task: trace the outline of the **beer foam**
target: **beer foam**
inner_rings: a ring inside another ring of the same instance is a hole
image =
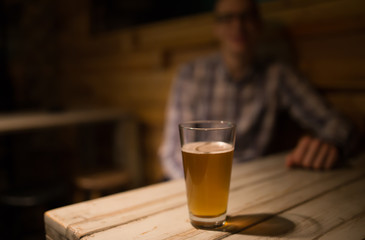
[[[230,144],[223,142],[217,141],[215,142],[197,142],[189,143],[184,145],[183,144],[182,151],[192,153],[198,154],[215,153],[221,153],[228,152],[233,150],[233,146]]]

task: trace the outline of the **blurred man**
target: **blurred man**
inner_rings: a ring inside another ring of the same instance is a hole
[[[304,127],[313,131],[313,137],[305,136],[301,138],[297,146],[286,158],[287,167],[302,167],[316,169],[328,169],[333,167],[338,160],[341,152],[346,152],[348,148],[347,144],[352,130],[351,126],[323,101],[305,80],[299,78],[291,69],[284,65],[267,59],[258,59],[255,53],[262,23],[256,5],[253,0],[218,0],[215,9],[215,33],[221,45],[221,51],[216,54],[198,59],[189,63],[182,67],[175,80],[168,109],[166,126],[163,145],[160,150],[160,158],[167,178],[177,178],[183,176],[183,170],[179,143],[178,126],[180,122],[192,120],[226,120],[235,122],[237,126],[236,133],[236,143],[234,161],[239,162],[249,161],[263,155],[267,150],[276,122],[276,118],[279,111],[285,110]]]

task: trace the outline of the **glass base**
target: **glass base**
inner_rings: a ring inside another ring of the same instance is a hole
[[[226,223],[226,213],[223,214],[219,216],[213,217],[198,217],[190,213],[190,221],[193,226],[197,228],[204,229],[209,229],[216,228],[222,226]]]

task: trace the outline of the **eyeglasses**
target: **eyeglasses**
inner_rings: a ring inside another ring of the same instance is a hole
[[[221,23],[230,23],[235,19],[243,21],[241,22],[250,21],[254,21],[257,19],[253,13],[247,12],[243,12],[245,13],[226,13],[216,14],[215,18],[216,22]]]

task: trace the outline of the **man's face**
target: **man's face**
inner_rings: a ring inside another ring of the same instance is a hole
[[[223,48],[226,53],[241,56],[250,56],[253,48],[257,40],[259,24],[257,19],[252,9],[251,2],[248,0],[220,0],[217,4],[215,13],[216,17],[215,32]]]

